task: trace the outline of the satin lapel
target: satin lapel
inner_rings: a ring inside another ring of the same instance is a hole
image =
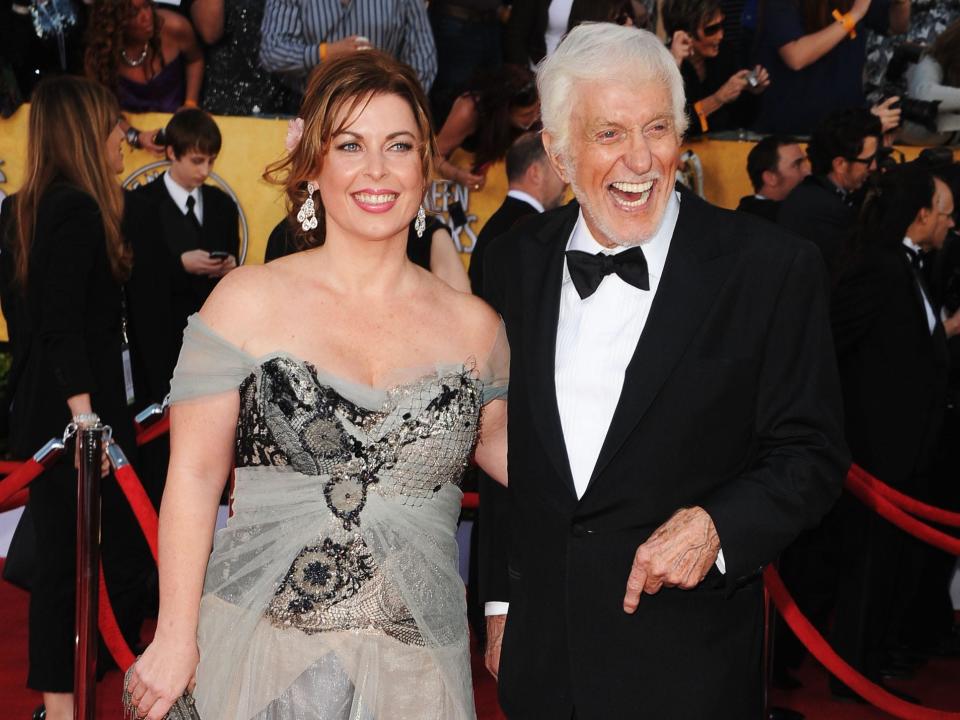
[[[560,421],[555,384],[555,353],[563,268],[564,249],[577,218],[578,210],[576,203],[572,203],[538,231],[534,242],[526,243],[520,259],[523,265],[523,303],[525,336],[524,340],[525,366],[528,370],[527,384],[532,417],[549,456],[559,476],[563,478],[570,491],[576,496]]]
[[[633,355],[626,369],[622,392],[585,495],[590,492],[595,481],[626,441],[646,412],[709,312],[716,294],[728,275],[735,256],[732,252],[724,252],[716,228],[709,225],[711,210],[700,198],[683,191],[680,212],[666,263],[650,313]]]

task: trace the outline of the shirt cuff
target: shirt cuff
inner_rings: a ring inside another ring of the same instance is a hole
[[[504,615],[508,613],[509,603],[507,602],[493,601],[491,602],[486,602],[484,606],[484,612],[485,616]]]
[[[725,574],[725,561],[723,552],[722,547],[718,553],[715,563],[715,565],[721,574]]]

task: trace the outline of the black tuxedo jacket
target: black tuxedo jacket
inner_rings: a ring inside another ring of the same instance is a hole
[[[574,709],[579,720],[637,717],[746,720],[761,717],[762,569],[803,529],[816,523],[838,496],[849,460],[842,439],[841,398],[828,318],[826,277],[816,248],[748,215],[722,210],[683,190],[679,217],[655,300],[624,380],[621,396],[586,493],[577,500],[568,464],[554,386],[554,358],[565,245],[579,213],[576,203],[540,216],[496,240],[488,252],[486,294],[504,318],[512,351],[508,424],[511,518],[510,603],[499,672],[500,701],[510,718],[569,718]],[[643,595],[635,615],[627,615],[621,605],[635,549],[679,508],[701,505],[713,518],[725,556],[726,577],[714,567],[695,590],[665,588],[655,595]]]
[[[538,210],[525,201],[507,196],[501,205],[487,221],[481,230],[471,254],[468,272],[471,282],[471,288],[474,294],[483,295],[483,271],[484,259],[486,251],[492,241],[512,228],[517,221],[524,217],[537,214]]]
[[[755,194],[742,197],[736,209],[742,212],[746,212],[763,218],[771,222],[776,223],[780,206],[780,202],[764,198],[758,198]]]
[[[198,311],[216,284],[216,280],[187,273],[180,259],[182,252],[195,249],[228,251],[239,261],[239,230],[237,205],[226,193],[212,186],[202,185],[203,221],[199,234],[192,230],[170,196],[162,179],[158,179],[125,194],[124,235],[134,251],[134,266],[127,287],[130,322],[130,338],[134,362],[138,401],[158,402],[166,395],[182,342],[182,335],[188,316]]]
[[[831,312],[844,397],[847,437],[854,461],[886,483],[912,494],[926,489],[920,484],[931,470],[947,399],[948,357],[946,337],[938,318],[932,335],[914,272],[903,248],[882,248],[865,246],[841,278],[832,296]]]
[[[832,277],[839,273],[840,250],[848,240],[857,220],[857,210],[846,202],[828,179],[811,175],[803,180],[780,205],[777,220],[782,227],[814,243],[820,250]]]

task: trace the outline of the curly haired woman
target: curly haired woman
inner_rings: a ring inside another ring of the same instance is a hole
[[[203,79],[204,67],[203,56],[190,23],[186,18],[165,10],[157,10],[151,0],[99,0],[93,7],[89,23],[85,64],[86,74],[115,92],[123,109],[134,112],[173,112],[183,106],[197,107]]]

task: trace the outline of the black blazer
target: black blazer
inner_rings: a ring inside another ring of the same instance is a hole
[[[578,720],[638,717],[742,720],[761,717],[762,569],[803,529],[814,525],[837,498],[849,460],[842,439],[841,399],[828,318],[826,277],[816,249],[750,216],[716,208],[684,190],[678,220],[651,313],[627,370],[620,399],[586,493],[578,502],[569,469],[554,387],[554,361],[564,249],[578,214],[576,203],[540,216],[496,240],[488,252],[486,293],[505,320],[511,351],[508,432],[511,512],[510,601],[499,672],[500,701],[509,718],[568,718],[575,707]],[[714,567],[695,590],[666,589],[643,596],[633,616],[621,610],[634,550],[678,508],[700,504],[714,520],[725,556],[726,577]]]
[[[747,212],[775,223],[777,222],[780,202],[764,198],[758,198],[755,194],[742,197],[736,209],[742,212]]]
[[[513,197],[507,196],[501,205],[487,221],[480,232],[471,254],[468,272],[470,278],[472,292],[477,295],[483,295],[483,265],[486,251],[492,241],[509,230],[519,220],[524,217],[537,214],[538,210],[527,202]]]
[[[934,304],[935,330],[931,333],[917,282],[903,248],[880,248],[867,246],[860,251],[835,288],[831,302],[832,321],[844,395],[847,438],[855,461],[887,484],[914,493],[922,488],[916,484],[929,473],[945,409],[948,371],[947,341]]]
[[[93,197],[66,183],[54,183],[40,199],[30,256],[26,294],[14,285],[13,206],[16,196],[4,200],[0,228],[3,249],[0,253],[0,299],[8,326],[14,364],[11,376],[11,449],[15,458],[27,458],[52,437],[60,437],[71,416],[66,400],[75,394],[90,393],[93,410],[113,429],[113,436],[131,459],[136,459],[131,410],[127,408],[121,353],[121,287],[112,275],[106,249],[104,228],[99,208]]]
[[[813,242],[820,250],[832,277],[839,271],[840,251],[856,224],[857,212],[841,195],[834,185],[824,177],[810,175],[804,179],[781,204],[778,214],[778,223],[786,229]]]
[[[159,178],[126,194],[124,233],[134,252],[134,267],[127,289],[130,318],[130,338],[133,351],[138,392],[145,401],[138,406],[162,400],[169,390],[169,382],[178,357],[188,316],[199,310],[218,280],[188,274],[180,261],[181,252],[197,248],[230,252],[239,261],[239,223],[237,206],[227,194],[212,186],[202,185],[203,221],[199,237],[183,231],[181,224],[186,222],[167,191],[164,182]]]

